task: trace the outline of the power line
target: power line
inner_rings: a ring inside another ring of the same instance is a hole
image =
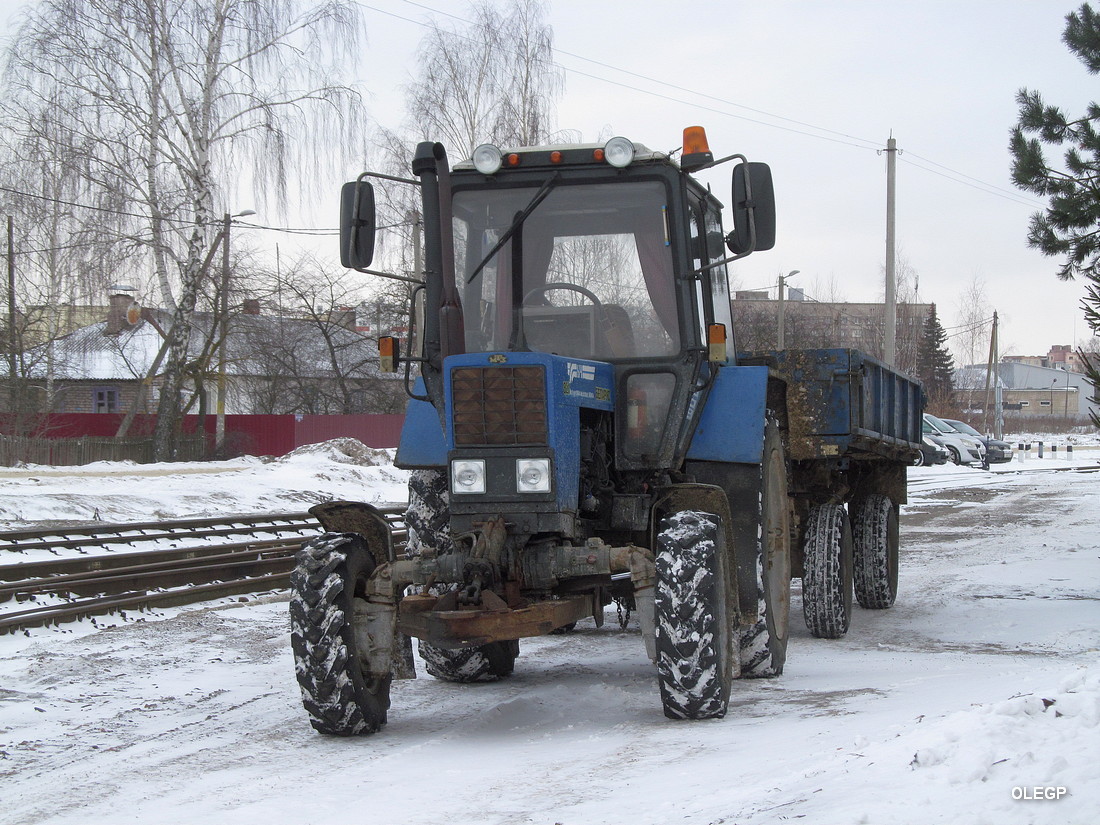
[[[664,80],[622,68],[618,66],[555,47],[554,52],[651,83],[777,120],[805,128],[800,129],[760,120],[647,89],[556,63],[561,70],[654,97],[764,126],[862,149],[881,150],[880,142],[864,138],[752,107]],[[1042,204],[1025,198],[1018,193],[983,181],[907,150],[911,156],[944,171],[940,172],[908,161],[912,166],[991,195],[1033,208],[1042,208]],[[469,25],[473,25],[469,19],[414,0],[401,0],[406,4]],[[425,28],[431,28],[430,24],[361,2],[361,7]],[[474,42],[473,39],[454,31],[455,36]]]

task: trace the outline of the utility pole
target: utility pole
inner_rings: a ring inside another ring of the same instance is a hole
[[[781,275],[778,278],[778,288],[777,321],[778,326],[777,337],[777,349],[780,350],[784,349],[785,339],[785,308],[784,304],[785,288],[785,283],[786,279],[792,277],[800,272],[799,270],[793,270],[785,276]]]
[[[227,328],[228,296],[230,257],[230,232],[232,216],[224,212],[221,243],[222,247],[222,274],[218,304],[219,333],[218,356],[216,420],[215,435],[215,451],[218,458],[223,457],[225,433],[226,360],[225,355]]]
[[[8,337],[9,359],[9,386],[8,390],[10,411],[15,412],[15,388],[17,369],[16,346],[17,342],[16,329],[15,269],[14,262],[14,230],[13,217],[9,215],[7,219],[7,240],[8,262],[7,272],[8,300]]]
[[[995,414],[994,421],[994,436],[998,439],[1003,438],[1004,430],[1003,390],[999,377],[999,329],[998,314],[994,311],[992,335],[994,356],[993,363],[994,391]]]
[[[217,390],[218,397],[216,409],[215,449],[218,456],[222,458],[225,438],[226,356],[226,351],[228,332],[228,296],[230,280],[230,233],[233,218],[255,215],[255,210],[247,209],[233,215],[224,212],[221,237],[222,253],[222,272],[221,285],[218,303],[219,338],[218,353]]]
[[[883,361],[892,368],[896,360],[896,291],[895,268],[896,239],[895,232],[896,182],[896,157],[897,153],[896,140],[890,135],[887,144],[887,194],[886,239],[885,292],[885,304],[884,309],[885,317],[884,354]]]

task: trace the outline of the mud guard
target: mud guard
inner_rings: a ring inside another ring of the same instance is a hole
[[[378,570],[394,560],[395,556],[392,529],[380,511],[369,503],[348,501],[329,501],[310,507],[308,512],[316,518],[327,533],[350,533],[362,536]],[[401,679],[416,678],[411,639],[398,631],[394,637],[392,649],[392,673],[394,678]]]
[[[749,464],[759,464],[762,458],[767,408],[768,368],[761,366],[728,366],[719,368],[706,400],[699,422],[686,455],[686,460]]]

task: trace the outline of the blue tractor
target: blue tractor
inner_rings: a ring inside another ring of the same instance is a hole
[[[717,718],[725,715],[734,678],[778,676],[785,667],[791,576],[803,577],[805,618],[815,636],[842,636],[849,626],[853,587],[864,607],[890,606],[897,587],[897,511],[905,495],[905,471],[919,445],[920,387],[852,349],[735,354],[726,265],[775,243],[774,204],[770,170],[739,155],[714,160],[701,129],[692,127],[678,159],[620,137],[601,144],[502,149],[486,144],[451,169],[442,144],[420,143],[411,166],[423,201],[424,275],[414,283],[412,319],[420,319],[401,353],[396,339],[379,339],[384,367],[403,370],[410,399],[396,464],[411,471],[406,544],[397,548],[382,514],[365,504],[333,502],[314,508],[327,533],[303,547],[292,580],[292,643],[304,704],[315,729],[336,736],[374,733],[385,723],[393,676],[410,673],[414,636],[428,673],[456,683],[503,678],[512,673],[523,638],[568,630],[589,616],[599,625],[613,599],[636,614],[668,718]],[[370,273],[376,232],[373,173],[365,173],[341,192],[341,250],[344,266]],[[732,231],[723,230],[720,201],[691,173],[732,161]]]

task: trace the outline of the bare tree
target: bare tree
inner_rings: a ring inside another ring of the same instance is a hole
[[[86,184],[116,204],[111,214],[121,220],[123,234],[146,254],[162,301],[173,310],[155,440],[157,459],[172,458],[180,419],[180,398],[186,377],[191,321],[202,288],[204,271],[218,241],[218,216],[231,211],[242,169],[247,170],[256,204],[282,208],[291,175],[304,182],[317,179],[316,163],[338,160],[339,148],[355,146],[344,129],[355,126],[360,104],[353,90],[336,82],[357,38],[359,19],[352,3],[331,0],[300,9],[294,0],[214,0],[205,4],[183,0],[43,0],[28,13],[8,55],[7,78],[26,111],[45,108],[58,96],[71,101],[65,149],[79,154]],[[295,139],[309,127],[312,140]],[[325,141],[326,151],[315,151],[316,141]]]
[[[259,274],[253,284],[269,299],[278,295],[279,309],[273,314],[243,314],[236,317],[233,368],[252,413],[298,413],[313,414],[394,413],[403,410],[406,399],[400,380],[379,373],[377,346],[372,337],[358,330],[357,307],[362,303],[359,291],[349,284],[338,267],[305,255],[277,273]],[[407,315],[404,306],[398,313],[380,296],[375,298],[374,309],[390,324],[394,317]]]
[[[958,329],[950,336],[953,340],[953,348],[960,366],[986,363],[988,358],[993,310],[989,302],[984,279],[980,275],[974,274],[959,296],[956,318]]]
[[[445,26],[435,21],[421,43],[418,54],[420,73],[407,90],[407,109],[412,129],[422,139],[440,140],[452,151],[471,152],[479,143],[492,142],[504,146],[530,146],[545,141],[552,133],[556,102],[563,88],[563,73],[553,62],[553,29],[545,22],[546,6],[541,0],[513,0],[503,13],[489,2],[480,2],[470,7],[471,22],[465,27]]]

